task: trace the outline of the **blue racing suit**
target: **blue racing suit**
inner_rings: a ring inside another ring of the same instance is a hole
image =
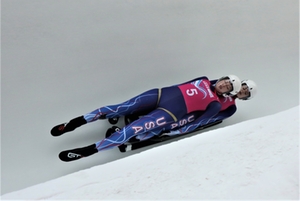
[[[222,106],[218,114],[211,118],[205,123],[208,124],[209,124],[217,121],[226,119],[233,115],[236,112],[237,108],[235,102],[235,100],[237,96],[230,96],[226,97],[222,96],[219,96],[219,100]],[[174,130],[173,128],[169,128],[169,132],[168,134],[169,136],[187,133],[190,132],[196,128],[197,128],[206,124],[198,124],[195,122],[190,122],[186,124],[178,129]],[[211,80],[210,82],[214,87],[217,81],[217,80]],[[184,118],[180,120],[176,123],[180,124],[181,121],[187,121]]]
[[[138,114],[142,113],[146,115],[124,127],[119,131],[115,132],[107,138],[95,143],[98,151],[105,150],[118,146],[126,142],[133,137],[140,136],[137,138],[148,138],[166,131],[185,128],[184,132],[191,131],[200,126],[205,125],[213,121],[215,116],[220,112],[222,106],[213,86],[210,82],[207,77],[200,77],[184,83],[158,89],[152,89],[147,91],[120,104],[101,107],[83,116],[87,123],[92,122],[99,119],[119,117],[134,114]]]

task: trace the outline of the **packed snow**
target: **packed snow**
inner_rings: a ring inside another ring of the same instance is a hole
[[[196,135],[156,147],[151,147],[145,151],[105,164],[93,167],[17,191],[2,195],[1,199],[37,200],[96,199],[100,200],[123,199],[146,199],[150,200],[183,199],[224,199],[231,200],[235,199],[286,200],[299,200],[299,106],[288,110],[272,115],[246,121],[233,125],[207,131],[203,131]],[[76,161],[69,162],[69,166],[76,166]]]

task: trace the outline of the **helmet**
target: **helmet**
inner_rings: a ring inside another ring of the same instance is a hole
[[[248,86],[249,94],[249,96],[244,99],[247,100],[251,99],[256,95],[257,91],[257,86],[255,82],[251,80],[243,80],[241,83],[242,85],[245,84]]]
[[[233,89],[230,91],[224,94],[223,95],[223,96],[234,95],[235,95],[240,91],[241,87],[241,82],[239,78],[237,76],[233,75],[226,75],[228,76],[224,76],[220,78],[217,82],[218,82],[225,79],[229,79],[231,83]]]

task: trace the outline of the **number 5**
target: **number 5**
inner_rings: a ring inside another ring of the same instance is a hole
[[[186,92],[188,96],[194,96],[192,95],[198,94],[198,93],[197,89],[187,89]]]

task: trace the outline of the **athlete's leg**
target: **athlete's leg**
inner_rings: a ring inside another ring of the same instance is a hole
[[[88,123],[99,119],[105,119],[124,116],[127,115],[141,112],[146,111],[151,111],[155,109],[157,105],[159,97],[159,90],[157,89],[152,89],[132,98],[129,100],[119,104],[111,105],[103,107],[101,107],[91,112],[84,115],[83,114],[84,118]]]
[[[110,136],[96,143],[96,147],[98,151],[106,150],[120,145],[126,142],[133,137],[137,136],[138,135],[143,135],[144,133],[148,133],[154,130],[158,133],[159,133],[167,126],[174,122],[174,119],[172,115],[164,110],[160,109],[156,109],[148,114],[124,127],[121,130],[114,133]]]
[[[51,133],[54,136],[59,136],[67,132],[72,131],[81,126],[87,123],[95,121],[99,119],[118,117],[126,115],[131,114],[148,111],[151,111],[155,109],[158,103],[160,93],[159,89],[153,89],[145,92],[131,99],[120,104],[113,105],[102,107],[84,115],[75,118],[71,120],[67,123],[60,124],[52,128]]]

